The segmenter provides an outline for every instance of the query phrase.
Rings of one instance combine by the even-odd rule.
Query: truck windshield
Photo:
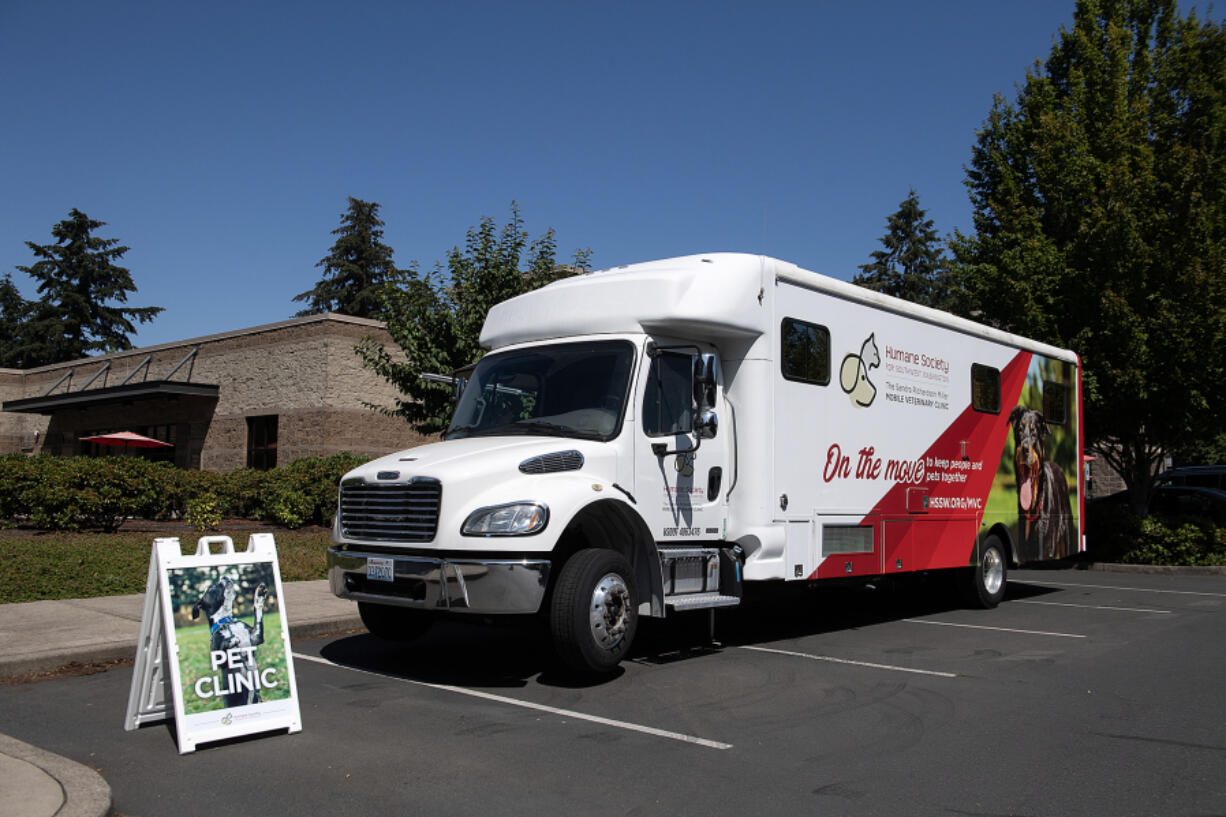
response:
[[[446,438],[503,435],[538,435],[610,440],[620,432],[634,359],[634,345],[624,340],[548,345],[488,355],[478,363],[461,398]]]

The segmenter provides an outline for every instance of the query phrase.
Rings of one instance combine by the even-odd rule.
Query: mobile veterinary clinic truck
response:
[[[371,633],[392,639],[411,639],[442,614],[543,614],[559,657],[573,669],[594,673],[613,669],[631,646],[638,617],[739,604],[745,582],[871,578],[921,571],[954,570],[972,603],[991,608],[1003,598],[1008,565],[1067,556],[1083,549],[1080,363],[1075,354],[841,282],[775,259],[743,254],[710,254],[639,264],[571,277],[493,307],[480,340],[490,350],[463,384],[445,441],[392,454],[357,468],[343,478],[328,562],[332,592],[355,601]]]

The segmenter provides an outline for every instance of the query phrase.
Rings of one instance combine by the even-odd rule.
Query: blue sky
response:
[[[888,216],[914,187],[941,235],[972,226],[962,169],[996,92],[1011,96],[1034,59],[1046,57],[1061,25],[1071,23],[1073,0],[914,2],[480,2],[102,2],[3,0],[0,6],[0,266],[32,298],[33,286],[15,267],[34,260],[24,242],[51,243],[50,228],[75,207],[108,224],[98,234],[121,240],[138,290],[129,305],[166,307],[132,339],[144,346],[282,320],[300,308],[291,298],[314,285],[349,195],[379,202],[397,264],[433,267],[482,215],[505,221],[514,198],[534,236],[553,226],[563,255],[590,246],[597,268],[710,250],[762,252],[847,280],[878,246]]]

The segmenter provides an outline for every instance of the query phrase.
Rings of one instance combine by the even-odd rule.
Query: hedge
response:
[[[350,454],[299,459],[283,467],[265,471],[240,469],[226,473],[181,470],[165,463],[153,463],[137,457],[60,457],[15,455],[0,456],[0,519],[8,526],[27,524],[42,530],[72,531],[86,529],[117,530],[127,518],[185,519],[201,530],[216,528],[224,517],[268,521],[292,529],[308,524],[330,525],[335,514],[337,485],[341,476],[367,459]]]
[[[1125,505],[1092,505],[1087,508],[1086,532],[1089,555],[1096,561],[1159,565],[1226,565],[1226,529],[1215,526],[1212,521],[1201,517],[1152,515],[1143,519],[1138,517]]]

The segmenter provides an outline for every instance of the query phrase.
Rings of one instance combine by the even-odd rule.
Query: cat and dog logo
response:
[[[864,408],[871,406],[875,399],[877,392],[875,385],[869,379],[869,371],[880,366],[881,360],[873,332],[863,343],[859,354],[849,353],[843,359],[840,371],[840,384],[843,391],[849,395],[854,406]]]

